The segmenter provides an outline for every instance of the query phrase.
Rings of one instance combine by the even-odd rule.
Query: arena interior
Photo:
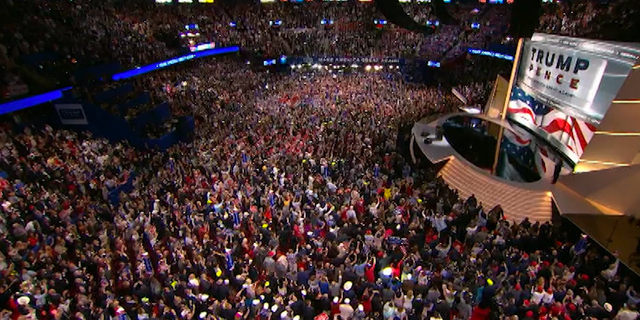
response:
[[[563,212],[554,199],[545,209],[554,214],[544,218],[485,200],[485,194],[502,192],[489,186],[470,195],[451,186],[452,171],[419,152],[411,127],[457,113],[489,117],[492,104],[505,121],[507,103],[495,98],[500,87],[514,95],[515,67],[523,53],[521,39],[536,38],[533,33],[630,44],[639,44],[640,2],[633,0],[410,0],[394,1],[159,0],[1,0],[0,29],[0,319],[96,320],[269,320],[426,320],[637,320],[639,307],[640,213]],[[444,140],[459,143],[477,161],[501,148],[472,143],[463,132],[492,129],[460,117]],[[526,175],[552,184],[590,162],[576,160],[566,169],[558,159],[554,178]],[[582,60],[575,67],[575,74],[588,68]],[[486,172],[497,170],[491,161]],[[441,138],[423,142],[437,145]],[[602,160],[599,165],[618,166]]]

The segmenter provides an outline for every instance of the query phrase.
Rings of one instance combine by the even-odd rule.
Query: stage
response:
[[[518,40],[510,78],[498,77],[486,105],[479,109],[447,115],[437,119],[424,119],[413,126],[410,150],[414,163],[425,158],[435,165],[439,175],[464,198],[474,195],[485,208],[501,205],[508,221],[527,219],[537,221],[553,220],[559,224],[571,224],[575,233],[587,233],[593,241],[610,251],[618,251],[620,260],[638,273],[640,260],[638,236],[640,232],[640,191],[637,187],[640,176],[640,131],[637,121],[640,114],[640,44],[608,42],[535,33],[531,38]],[[580,66],[551,68],[555,56],[571,62],[583,61]]]
[[[445,163],[439,174],[451,187],[457,189],[462,197],[476,196],[486,209],[501,205],[508,220],[521,220],[527,217],[533,221],[547,221],[552,219],[552,203],[555,203],[560,213],[602,214],[603,212],[582,197],[563,185],[561,181],[556,184],[552,184],[554,173],[559,168],[561,175],[571,174],[573,165],[558,152],[543,141],[523,129],[504,120],[490,118],[484,115],[474,115],[466,113],[456,113],[436,119],[425,119],[415,124],[412,130],[412,141],[410,151],[415,160],[415,152],[422,152],[427,159],[434,164]],[[437,128],[441,128],[442,139],[437,138]],[[428,137],[431,142],[424,142]]]

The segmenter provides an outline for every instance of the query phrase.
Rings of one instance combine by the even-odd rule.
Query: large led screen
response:
[[[579,160],[623,83],[640,55],[640,46],[633,44],[625,44],[540,34],[535,34],[532,38],[525,41],[521,51],[517,72],[508,107],[507,117],[547,140],[551,145],[559,150],[575,163]]]

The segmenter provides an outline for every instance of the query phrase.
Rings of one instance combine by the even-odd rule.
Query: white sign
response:
[[[55,107],[59,116],[60,120],[63,125],[87,125],[88,123],[85,113],[81,104],[56,104]]]
[[[519,74],[519,83],[525,85],[532,95],[543,100],[551,101],[555,104],[573,108],[583,111],[589,110],[597,93],[607,65],[607,60],[586,52],[537,42],[527,42],[523,49],[522,57]]]

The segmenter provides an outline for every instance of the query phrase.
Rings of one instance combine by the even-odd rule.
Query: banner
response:
[[[591,40],[542,34],[536,34],[524,43],[515,84],[536,100],[550,107],[561,109],[565,114],[595,125],[599,124],[615,96],[640,55],[640,47],[634,45]]]
[[[572,162],[577,163],[581,157],[620,88],[640,55],[640,46],[634,45],[574,38],[542,34],[534,34],[532,38],[524,42],[519,59],[517,73],[507,108],[507,117],[533,132],[565,155]]]
[[[82,104],[56,104],[55,107],[59,116],[60,120],[63,125],[87,125],[88,123]]]
[[[522,59],[524,69],[520,74],[519,82],[526,86],[536,94],[538,98],[546,99],[554,103],[559,104],[579,110],[585,110],[589,108],[593,101],[600,85],[607,65],[607,61],[595,55],[571,49],[560,48],[542,43],[527,42],[524,47]]]
[[[164,68],[187,61],[199,58],[216,55],[239,52],[240,48],[236,46],[229,47],[217,48],[194,52],[190,54],[185,55],[147,65],[113,75],[112,79],[116,81],[127,79],[163,68]]]
[[[342,63],[349,64],[353,63],[370,64],[399,64],[404,59],[396,58],[387,58],[383,57],[379,58],[373,57],[322,57],[317,59],[319,63]]]
[[[476,55],[481,55],[493,57],[510,61],[513,61],[514,59],[513,55],[505,54],[502,53],[485,50],[472,48],[468,48],[468,53]]]
[[[304,63],[311,64],[319,63],[320,64],[404,64],[405,60],[400,58],[378,57],[294,57],[289,59],[289,63],[294,64]]]

